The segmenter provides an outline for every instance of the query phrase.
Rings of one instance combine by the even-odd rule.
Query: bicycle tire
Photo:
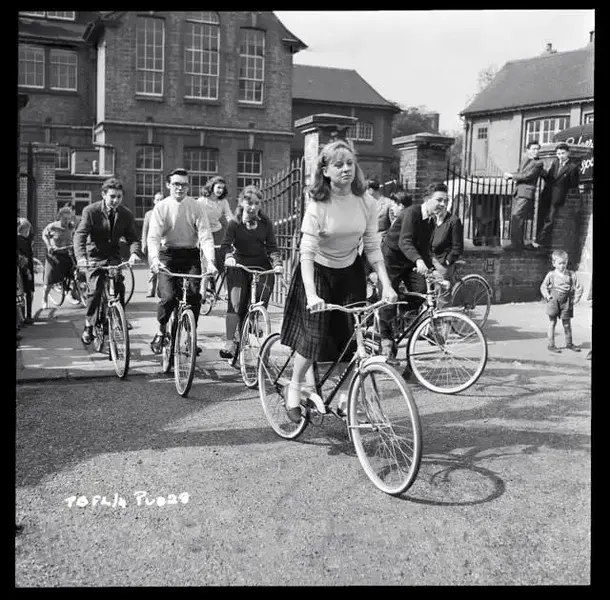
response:
[[[451,310],[462,312],[473,320],[481,329],[487,321],[490,312],[492,292],[488,282],[481,276],[477,274],[470,274],[463,277],[454,287],[451,293]]]
[[[270,335],[270,326],[268,313],[264,307],[260,306],[254,306],[247,314],[242,325],[239,347],[239,360],[242,379],[247,388],[254,389],[258,383],[258,360],[263,341]]]
[[[357,456],[365,473],[375,486],[384,493],[395,496],[403,493],[414,483],[420,467],[422,443],[421,424],[418,410],[411,391],[396,369],[384,362],[376,360],[363,362],[358,373],[351,382],[348,395],[348,415],[347,424]]]
[[[66,292],[65,287],[65,283],[63,279],[62,281],[51,286],[49,290],[48,297],[49,300],[53,305],[58,307],[62,305],[64,301]]]
[[[124,379],[127,375],[129,370],[130,356],[130,344],[129,333],[125,311],[119,301],[108,307],[108,336],[110,355],[114,365],[115,371],[119,379]]]
[[[481,330],[474,321],[462,313],[451,311],[439,311],[423,320],[415,329],[409,339],[407,349],[408,367],[419,382],[430,391],[446,394],[458,393],[472,386],[479,378],[485,368],[488,356],[487,343]]]
[[[134,275],[133,270],[130,264],[126,264],[123,270],[124,284],[125,288],[124,303],[125,307],[132,298],[134,292],[135,284],[135,279]]]
[[[290,348],[281,344],[279,333],[273,333],[265,340],[261,349],[258,365],[258,382],[259,396],[265,416],[272,429],[281,437],[285,439],[295,439],[307,428],[308,420],[305,414],[299,423],[295,423],[288,418],[285,407],[285,395],[287,386],[292,376],[294,353]]]
[[[187,308],[182,311],[176,326],[176,331],[174,345],[174,374],[176,389],[179,395],[183,397],[187,396],[191,388],[194,376],[196,360],[196,327],[195,318],[192,309]]]
[[[166,327],[167,334],[164,337],[161,353],[162,357],[162,372],[165,374],[169,373],[173,364],[173,341],[175,338],[175,324],[176,322],[175,317],[176,311],[172,311]]]

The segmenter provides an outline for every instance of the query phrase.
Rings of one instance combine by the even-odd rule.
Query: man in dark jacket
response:
[[[455,268],[455,263],[462,255],[464,246],[463,241],[463,226],[461,221],[458,216],[453,214],[447,210],[445,206],[441,204],[441,209],[436,217],[436,225],[432,235],[431,244],[432,257],[433,265],[438,274],[451,282]],[[446,289],[439,299],[439,307],[447,304],[450,293],[449,289]]]
[[[382,251],[387,271],[393,287],[397,291],[401,280],[410,292],[426,293],[425,273],[433,266],[431,250],[431,241],[435,226],[435,217],[448,200],[447,187],[441,183],[429,185],[426,190],[424,202],[404,209],[393,222],[382,243]],[[385,356],[392,356],[394,352],[390,322],[393,314],[393,308],[380,309],[380,328],[382,351]]]
[[[552,162],[547,172],[541,173],[546,185],[540,195],[538,219],[538,234],[534,246],[548,246],[555,218],[559,209],[565,202],[569,190],[578,186],[580,181],[579,165],[569,158],[569,144],[561,142],[556,147],[556,158]]]
[[[543,161],[538,158],[540,147],[538,140],[528,142],[526,150],[526,157],[523,161],[520,170],[515,173],[504,173],[504,180],[512,179],[516,183],[511,214],[511,224],[510,228],[511,244],[506,248],[519,250],[524,247],[525,224],[526,220],[533,212],[535,193],[537,182],[543,171]]]
[[[131,211],[121,205],[123,198],[123,184],[118,178],[109,178],[102,184],[102,200],[85,207],[73,238],[74,250],[78,266],[83,267],[98,265],[120,264],[120,240],[123,236],[130,245],[130,263],[134,264],[139,261],[140,244],[136,231],[135,219]],[[93,319],[100,302],[103,290],[106,272],[102,269],[87,269],[87,275],[89,290],[84,329],[81,339],[87,346],[93,339]],[[124,305],[124,284],[118,280],[117,291]]]

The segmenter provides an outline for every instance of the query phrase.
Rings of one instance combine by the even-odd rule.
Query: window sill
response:
[[[53,89],[45,87],[46,88],[31,87],[20,85],[19,89],[26,93],[31,94],[39,93],[42,94],[49,94],[61,96],[79,96],[79,91],[71,90]]]
[[[263,104],[245,103],[247,102],[238,101],[238,107],[243,108],[251,108],[259,110],[262,109],[264,110],[266,107],[264,103]]]
[[[191,97],[184,97],[183,100],[184,104],[199,105],[221,106],[221,101],[217,99],[211,99]]]
[[[162,103],[165,102],[165,98],[162,96],[150,96],[137,94],[135,95],[136,99],[136,100],[145,101],[149,101],[158,103]]]

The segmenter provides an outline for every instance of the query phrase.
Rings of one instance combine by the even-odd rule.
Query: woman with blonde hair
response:
[[[358,251],[361,238],[364,252],[382,287],[382,299],[395,302],[397,296],[390,283],[381,252],[376,201],[366,191],[364,176],[357,162],[353,147],[347,141],[337,140],[325,145],[319,154],[312,187],[309,191],[310,200],[304,214],[301,228],[300,263],[291,279],[291,284],[285,306],[281,332],[281,342],[296,351],[292,378],[287,390],[286,407],[288,418],[297,423],[301,418],[300,401],[302,384],[305,378],[308,386],[313,384],[311,367],[313,361],[336,359],[352,334],[353,326],[348,314],[324,312],[311,313],[310,309],[323,309],[326,302],[345,305],[366,300],[366,281],[364,260]]]
[[[48,296],[52,287],[69,275],[74,266],[72,243],[74,231],[73,220],[73,212],[70,206],[63,206],[57,213],[56,220],[48,224],[42,232],[42,238],[47,250],[43,276],[45,285],[41,307],[44,310],[48,308]],[[80,301],[75,298],[69,298],[76,305]]]

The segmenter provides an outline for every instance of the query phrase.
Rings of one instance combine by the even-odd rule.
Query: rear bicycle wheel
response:
[[[491,303],[491,288],[485,279],[481,276],[477,274],[469,274],[464,277],[456,284],[451,293],[451,310],[461,312],[472,319],[481,328],[485,325],[490,311]]]
[[[258,380],[258,361],[262,344],[270,333],[270,327],[268,313],[262,306],[256,306],[249,311],[242,326],[239,348],[239,360],[241,373],[244,384],[251,389],[257,386]]]
[[[281,343],[279,333],[274,333],[267,337],[262,346],[258,363],[258,381],[259,395],[264,413],[272,429],[281,437],[287,439],[296,439],[307,427],[308,421],[304,413],[300,423],[295,423],[288,418],[285,406],[285,395],[292,376],[294,356],[294,352],[288,347]]]
[[[123,307],[119,301],[108,307],[108,329],[110,356],[113,362],[116,374],[121,379],[126,377],[129,369],[130,355],[130,345],[129,334],[126,316]]]
[[[413,332],[408,343],[407,353],[408,365],[416,378],[423,386],[432,391],[447,394],[457,393],[465,390],[476,382],[484,370],[488,355],[487,343],[479,327],[468,317],[462,313],[450,311],[440,311],[422,321]]]
[[[130,264],[126,264],[122,271],[124,279],[125,293],[124,301],[126,306],[132,298],[134,291],[135,283],[135,279],[134,275],[133,270]]]
[[[63,304],[66,292],[65,288],[65,284],[63,280],[60,282],[55,284],[50,288],[49,292],[48,297],[51,303],[55,306],[60,306]]]
[[[420,418],[412,393],[396,369],[384,362],[365,362],[351,384],[348,399],[348,426],[358,458],[366,474],[376,487],[383,492],[392,495],[399,495],[408,489],[415,480],[420,466],[422,441]]]
[[[162,372],[166,374],[170,372],[173,362],[173,342],[175,338],[176,328],[176,321],[175,319],[176,311],[172,311],[166,327],[166,333],[163,340],[163,344],[161,353],[162,357]]]
[[[194,375],[196,360],[196,327],[194,314],[190,308],[186,308],[180,315],[177,323],[174,346],[174,373],[176,389],[181,397],[186,397],[191,387]]]

